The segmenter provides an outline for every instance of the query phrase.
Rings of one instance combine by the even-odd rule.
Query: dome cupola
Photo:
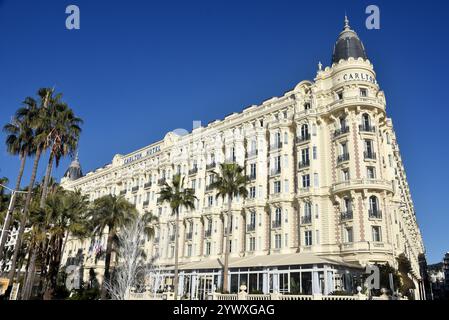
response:
[[[83,175],[78,156],[78,152],[75,157],[72,161],[69,167],[65,173],[64,176],[64,178],[66,178],[72,181],[76,180],[82,177]]]
[[[349,23],[347,16],[345,16],[345,23],[343,31],[339,35],[334,47],[332,58],[332,63],[337,63],[341,60],[348,60],[349,56],[355,59],[362,58],[366,61],[367,57],[362,41],[359,38],[356,32],[350,28]]]

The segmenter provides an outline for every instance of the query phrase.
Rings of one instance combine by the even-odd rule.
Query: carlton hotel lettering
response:
[[[86,175],[68,175],[63,178],[61,185],[68,190],[79,189],[92,200],[110,194],[122,196],[135,205],[139,213],[152,212],[159,219],[154,225],[154,235],[145,245],[146,255],[155,259],[157,271],[149,281],[163,289],[172,283],[175,240],[179,246],[179,294],[194,299],[203,299],[222,286],[225,234],[229,233],[231,249],[229,287],[231,292],[237,292],[240,285],[245,284],[250,292],[308,294],[328,294],[339,289],[355,294],[357,284],[354,280],[372,263],[386,263],[397,267],[396,256],[404,253],[410,261],[416,297],[420,297],[421,281],[418,256],[425,252],[392,121],[387,114],[386,96],[376,81],[374,69],[357,34],[346,23],[336,42],[331,63],[324,69],[319,65],[313,81],[305,80],[283,94],[194,130],[189,134],[167,133],[164,139],[126,156],[116,155],[110,164]],[[248,178],[248,198],[237,197],[232,201],[231,230],[226,230],[226,204],[210,186],[213,171],[219,171],[218,165],[224,162],[235,162],[243,167]],[[185,186],[195,190],[195,209],[179,211],[179,238],[175,239],[174,231],[175,219],[168,204],[156,201],[162,187],[177,171],[185,178]],[[81,242],[74,238],[67,242],[62,262],[78,260],[73,258],[79,251],[84,254],[82,263],[84,278],[88,280],[90,268],[98,269],[99,276],[105,262],[89,253],[89,241]],[[105,245],[107,233],[98,242]],[[68,172],[81,172],[75,170],[76,162]]]
[[[156,146],[149,149],[145,152],[143,153],[139,153],[124,159],[123,162],[124,166],[126,164],[128,164],[141,159],[144,157],[152,155],[161,151],[161,150],[160,146]]]

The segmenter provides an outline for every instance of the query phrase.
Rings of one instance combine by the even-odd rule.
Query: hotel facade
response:
[[[226,205],[209,186],[220,163],[234,162],[245,168],[245,173],[249,178],[247,199],[237,197],[232,204],[230,271],[230,288],[233,293],[244,283],[250,292],[272,292],[306,294],[326,294],[338,290],[353,291],[367,265],[381,262],[397,266],[396,257],[403,252],[409,259],[413,270],[411,275],[416,287],[415,294],[418,299],[421,284],[418,255],[425,252],[392,121],[386,114],[386,98],[377,81],[373,65],[368,59],[363,44],[346,19],[334,47],[331,66],[323,68],[320,63],[314,80],[301,82],[281,96],[272,98],[204,126],[199,126],[187,134],[167,133],[163,140],[126,155],[115,155],[111,163],[83,176],[79,161],[75,158],[62,181],[62,186],[69,190],[80,189],[91,201],[108,194],[122,195],[136,206],[140,212],[150,211],[160,219],[155,226],[155,236],[146,242],[146,251],[156,262],[161,288],[173,274],[174,232],[175,219],[167,203],[159,204],[157,198],[162,185],[178,172],[186,178],[187,187],[194,188],[197,199],[194,210],[181,209],[179,242],[180,295],[201,299],[211,292],[221,287],[224,238],[226,231]],[[95,268],[101,276],[103,263],[100,253],[106,242],[105,234],[102,239],[81,241],[69,238],[64,252],[63,263],[82,265],[86,278],[90,268]]]

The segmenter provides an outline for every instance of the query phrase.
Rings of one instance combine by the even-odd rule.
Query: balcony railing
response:
[[[198,172],[198,168],[196,167],[193,168],[188,171],[188,172],[189,175],[193,175],[197,173]]]
[[[166,178],[162,178],[158,180],[158,186],[161,186],[165,184],[166,180]]]
[[[256,148],[255,150],[251,150],[247,152],[247,158],[253,157],[258,155],[258,151]]]
[[[349,126],[346,126],[335,130],[334,133],[334,137],[337,137],[341,135],[349,132]]]
[[[276,220],[272,221],[272,229],[276,229],[281,228],[282,223],[281,222],[280,220]]]
[[[344,211],[346,212],[341,212],[341,220],[343,221],[352,220],[353,218],[353,212],[351,211]]]
[[[308,141],[310,141],[311,137],[310,133],[305,135],[297,136],[295,139],[296,143],[302,143]]]
[[[207,238],[211,237],[212,231],[213,230],[208,229],[210,230],[205,230],[205,237]]]
[[[306,216],[302,216],[301,219],[301,224],[310,224],[312,220],[312,216],[310,215],[304,215]]]
[[[372,132],[372,133],[376,132],[376,128],[375,126],[367,125],[359,125],[359,131],[362,132]]]
[[[214,162],[212,162],[206,165],[206,170],[210,170],[216,167],[216,163]]]
[[[279,167],[280,168],[275,168],[271,170],[271,174],[269,175],[273,176],[278,175],[281,173],[281,168]]]
[[[365,151],[364,154],[364,159],[368,159],[375,160],[376,158],[376,153],[374,152],[369,152]]]
[[[300,161],[298,165],[298,168],[301,169],[305,168],[310,166],[310,160],[308,159],[304,161]]]
[[[134,186],[136,187],[132,187],[132,193],[134,193],[138,191],[139,190],[139,186]]]
[[[251,232],[255,231],[256,225],[254,224],[247,224],[247,232]]]
[[[152,186],[152,182],[148,182],[144,184],[144,189],[147,189],[151,187]]]
[[[277,142],[279,143],[275,143],[270,146],[270,150],[272,151],[277,150],[282,148],[282,142]]]
[[[382,217],[382,212],[379,210],[375,210],[369,209],[369,218],[377,219],[381,219]]]
[[[188,232],[186,235],[186,240],[192,240],[193,234],[192,232]]]
[[[337,157],[337,163],[342,163],[340,162],[348,161],[349,159],[349,153],[345,153],[340,155]]]

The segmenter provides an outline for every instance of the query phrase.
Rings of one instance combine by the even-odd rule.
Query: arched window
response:
[[[308,138],[309,134],[309,129],[308,124],[303,124],[301,127],[301,137],[303,140]]]
[[[366,113],[365,112],[362,116],[362,125],[364,129],[369,129],[371,123],[370,118],[370,116]]]
[[[282,220],[282,209],[280,208],[276,208],[275,213],[275,219],[276,223],[279,223],[280,224]]]
[[[379,205],[378,198],[375,196],[371,196],[369,199],[370,215],[375,216],[377,216],[379,212]]]

